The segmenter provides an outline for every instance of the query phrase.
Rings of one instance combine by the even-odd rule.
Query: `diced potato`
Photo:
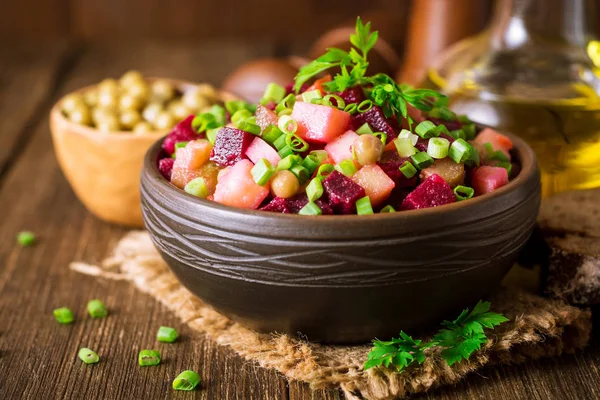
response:
[[[436,162],[431,166],[422,170],[420,176],[421,180],[424,180],[434,174],[438,175],[442,178],[453,188],[464,183],[465,171],[463,163],[458,164],[449,158],[445,158],[434,161]]]

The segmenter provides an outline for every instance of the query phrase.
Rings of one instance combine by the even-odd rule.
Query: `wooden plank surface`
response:
[[[8,68],[6,52],[0,54],[0,69],[3,73],[2,82],[18,82],[28,88],[47,79],[52,81],[37,96],[12,88],[11,93],[24,99],[14,99],[31,111],[15,115],[12,130],[0,132],[2,143],[19,143],[19,152],[11,158],[0,181],[0,208],[3,212],[0,239],[0,399],[54,399],[187,398],[210,399],[342,399],[340,392],[329,390],[311,391],[306,384],[288,382],[279,374],[245,361],[189,329],[148,296],[137,292],[130,284],[95,279],[69,271],[66,266],[72,260],[100,261],[126,230],[97,221],[78,202],[61,173],[52,152],[46,114],[50,105],[62,95],[77,87],[95,82],[106,76],[116,76],[132,67],[150,74],[218,82],[237,64],[253,57],[270,55],[275,47],[267,44],[251,47],[233,43],[215,42],[196,47],[149,45],[124,48],[58,48],[23,58],[20,68],[16,57],[10,61],[16,65]],[[600,399],[600,343],[596,336],[592,345],[581,354],[531,362],[520,366],[486,369],[455,386],[439,389],[416,399]],[[171,380],[180,370],[197,369],[203,380],[202,389],[191,394],[174,393],[170,387]],[[164,363],[156,368],[139,368],[136,361],[137,352],[144,348],[158,348],[163,353]],[[86,316],[85,305],[91,298],[101,298],[112,312],[109,318],[95,321]],[[154,336],[159,325],[175,326],[182,334],[181,340],[173,345],[157,344]],[[57,325],[51,314],[53,308],[66,305],[76,313],[77,323],[67,326]],[[35,231],[40,241],[34,248],[20,248],[14,244],[14,234],[25,229]],[[99,364],[88,366],[76,360],[77,349],[85,346],[96,350],[103,359]],[[2,101],[0,124],[14,112]],[[43,116],[30,116],[32,109]],[[21,78],[19,70],[31,74]],[[37,65],[32,73],[26,68]]]

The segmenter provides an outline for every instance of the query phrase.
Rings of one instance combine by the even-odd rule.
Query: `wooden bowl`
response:
[[[243,210],[196,198],[175,187],[162,177],[157,168],[161,141],[154,144],[145,157],[141,181],[142,207],[145,223],[156,246],[178,279],[193,293],[220,312],[257,331],[299,334],[313,341],[344,343],[366,342],[374,338],[390,338],[403,330],[413,333],[440,323],[443,319],[455,316],[462,308],[473,305],[496,288],[512,265],[533,229],[540,204],[540,176],[533,150],[516,136],[509,135],[515,146],[515,157],[523,167],[518,176],[507,185],[487,195],[441,207],[385,214],[314,217]]]
[[[60,167],[78,198],[90,212],[105,221],[133,227],[143,227],[140,203],[139,184],[140,174],[145,153],[157,140],[165,135],[168,131],[160,131],[137,134],[128,131],[102,132],[94,128],[74,123],[67,119],[60,110],[61,99],[52,109],[50,115],[50,124],[54,148]],[[185,90],[194,85],[192,82],[166,79],[181,90]],[[82,92],[94,86],[90,86],[77,91]]]

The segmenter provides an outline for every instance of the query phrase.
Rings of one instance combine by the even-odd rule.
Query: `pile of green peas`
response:
[[[208,84],[201,84],[188,88],[183,92],[170,81],[163,79],[155,79],[150,81],[144,78],[140,72],[131,70],[127,72],[117,80],[110,78],[104,80],[94,87],[83,92],[71,93],[62,100],[61,109],[64,115],[70,120],[75,123],[92,127],[104,132],[110,132],[131,131],[135,133],[143,133],[169,130],[177,123],[189,115],[199,113],[218,102],[218,95],[214,87]]]

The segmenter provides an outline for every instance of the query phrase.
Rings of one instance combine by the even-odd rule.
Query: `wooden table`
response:
[[[127,230],[98,221],[78,202],[59,169],[52,150],[47,117],[50,107],[65,93],[108,76],[117,76],[132,67],[148,74],[219,83],[235,65],[256,57],[285,54],[286,46],[274,44],[251,44],[210,42],[191,46],[159,44],[113,48],[84,47],[67,43],[47,43],[42,45],[0,46],[0,209],[2,213],[0,239],[0,399],[52,399],[183,398],[220,399],[336,399],[344,397],[336,391],[311,391],[307,385],[295,382],[288,383],[280,374],[244,361],[227,349],[218,347],[181,323],[162,306],[126,283],[99,280],[69,271],[66,266],[73,260],[100,261]],[[436,399],[600,399],[600,341],[596,337],[587,349],[577,355],[531,362],[524,365],[484,370],[455,386],[434,391],[419,398]],[[164,364],[157,368],[138,368],[136,359],[139,349],[154,347],[157,327],[162,324],[176,327],[182,334],[181,342],[163,349]],[[171,379],[183,369],[196,369],[203,378],[202,389],[193,393],[175,393],[170,387]],[[109,318],[98,320],[84,319],[86,302],[93,298],[102,298],[112,312]],[[57,325],[51,311],[58,306],[69,306],[81,319],[71,326]],[[99,364],[87,367],[76,358],[79,347],[90,347],[103,356]],[[15,244],[15,234],[22,230],[32,230],[40,240],[35,247],[21,248]]]

